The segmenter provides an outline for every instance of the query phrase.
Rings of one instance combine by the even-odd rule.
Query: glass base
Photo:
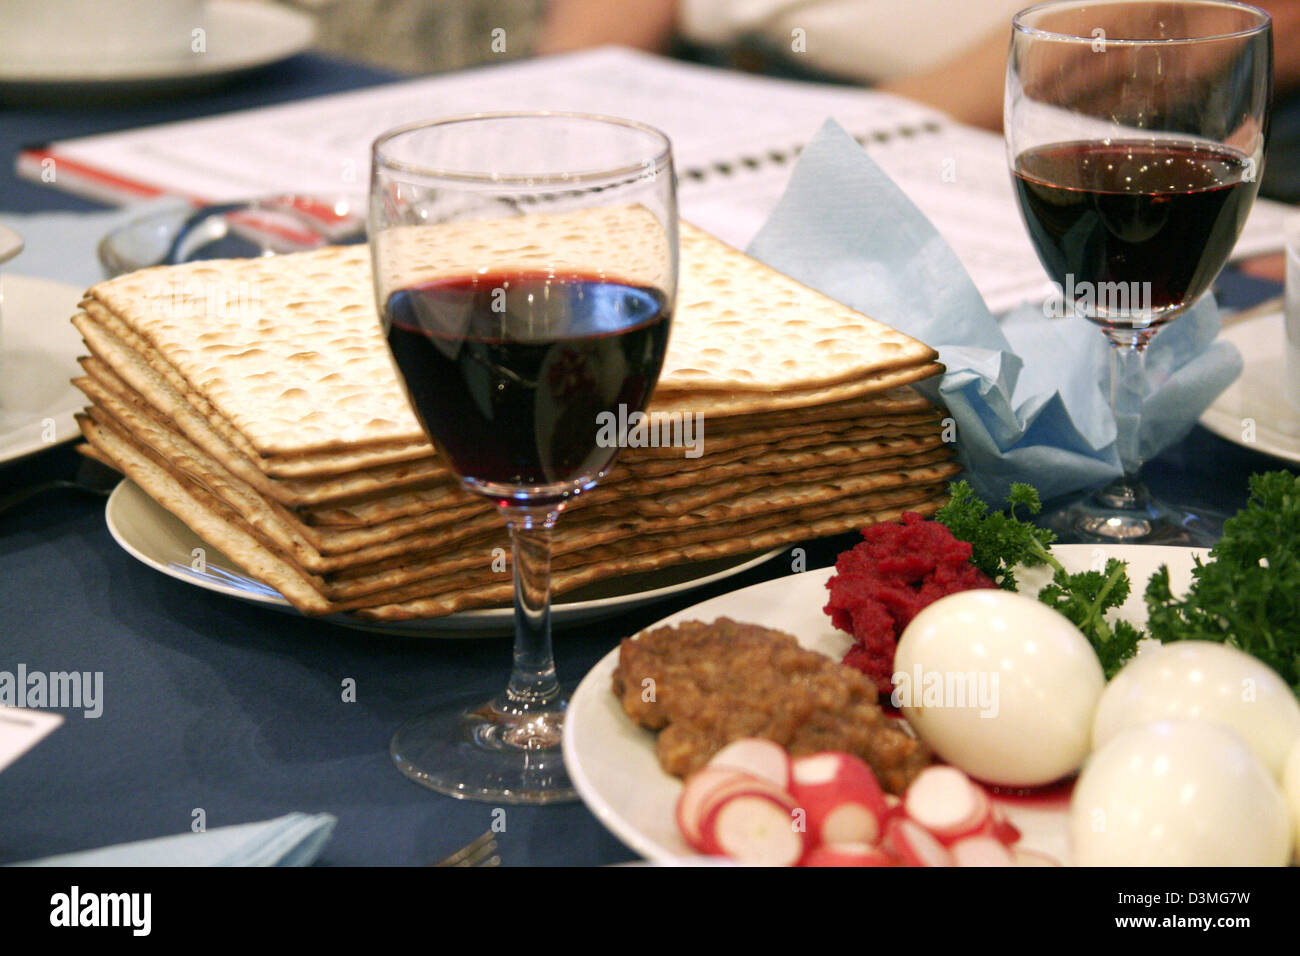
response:
[[[1175,507],[1151,497],[1141,484],[1128,485],[1121,480],[1099,491],[1084,495],[1042,513],[1037,523],[1055,532],[1059,543],[1095,543],[1211,547],[1220,539],[1227,516],[1213,511]]]
[[[481,698],[463,698],[403,724],[391,739],[390,752],[395,765],[410,779],[433,790],[456,798],[510,804],[541,804],[574,801],[577,797],[564,766],[560,744],[567,692],[547,709],[515,712],[501,697],[484,703]]]

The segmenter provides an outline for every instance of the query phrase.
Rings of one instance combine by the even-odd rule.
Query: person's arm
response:
[[[1001,131],[1005,71],[1010,35],[1009,26],[999,28],[973,47],[929,70],[882,84],[879,89],[911,98],[943,110],[959,121],[996,131]],[[1300,88],[1300,0],[1253,0],[1273,17],[1275,71],[1275,87],[1280,94]]]
[[[1275,72],[1275,87],[1280,92],[1289,92],[1300,86],[1300,0],[1255,0],[1255,5],[1269,13],[1273,20]]]
[[[913,99],[944,111],[957,121],[995,131],[1002,131],[1004,80],[1010,36],[1009,24],[991,32],[974,46],[926,71],[883,83],[877,89]]]
[[[662,51],[673,32],[677,5],[675,0],[635,0],[631,3],[620,0],[552,0],[547,6],[546,16],[536,50],[537,54],[550,54],[609,44],[616,44],[654,51]]]

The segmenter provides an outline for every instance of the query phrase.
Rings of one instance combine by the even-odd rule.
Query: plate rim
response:
[[[128,477],[124,476],[109,495],[104,512],[109,532],[119,547],[140,563],[175,580],[248,603],[301,616],[305,619],[334,623],[351,629],[391,635],[446,637],[497,636],[488,629],[497,624],[507,627],[513,622],[513,610],[509,608],[477,608],[437,618],[390,623],[361,621],[334,614],[312,619],[298,613],[282,595],[246,591],[196,576],[146,553],[120,526],[114,516],[116,509],[127,507],[128,496],[138,495],[144,506],[154,510],[167,511]],[[658,601],[744,573],[789,550],[787,546],[767,550],[727,568],[687,581],[633,594],[553,604],[552,618],[559,625],[570,619],[578,623],[603,612],[616,613],[620,610]],[[241,570],[239,574],[251,582],[257,580]],[[198,541],[203,540],[186,526],[187,531]],[[460,633],[454,633],[458,624],[465,630]]]
[[[1198,418],[1199,425],[1224,440],[1251,451],[1260,452],[1285,461],[1300,464],[1300,438],[1296,438],[1292,444],[1285,444],[1273,441],[1257,432],[1257,440],[1248,444],[1240,438],[1240,415],[1234,415],[1221,404],[1230,391],[1238,387],[1250,368],[1250,364],[1243,355],[1243,368],[1241,374],[1220,393]],[[1284,309],[1280,306],[1275,310],[1271,310],[1235,323],[1228,317],[1218,339],[1238,347],[1232,340],[1233,333],[1239,333],[1251,327],[1284,319]],[[1286,402],[1285,396],[1279,396],[1282,402]],[[1300,410],[1295,413],[1300,419]]]
[[[0,434],[0,465],[6,465],[75,440],[81,435],[74,416],[86,405],[75,388],[68,392],[69,408],[48,408],[37,413],[34,421]],[[85,293],[82,288],[74,284],[40,276],[33,276],[6,269],[0,275],[0,297],[4,297],[5,287],[12,291],[11,283],[35,286],[34,294],[67,295],[73,302],[72,308],[75,312],[75,303]],[[5,448],[5,440],[30,428],[39,436],[41,418],[54,419],[56,439],[50,443],[37,436],[28,441],[16,440],[12,448]],[[69,368],[69,382],[79,371],[74,356]],[[0,328],[0,353],[3,353],[3,330]],[[10,316],[1,320],[6,325],[13,321]],[[70,324],[72,314],[71,310],[65,320]],[[39,286],[47,287],[45,293],[41,293]],[[79,355],[85,349],[77,349]]]
[[[620,816],[617,809],[597,793],[583,762],[577,758],[577,721],[565,720],[562,743],[565,765],[575,789],[584,805],[619,841],[653,864],[680,864],[683,860],[708,859],[698,854],[682,855],[668,851],[651,837],[642,833]],[[588,670],[570,696],[570,712],[580,712],[587,699],[610,693],[608,679],[620,648],[615,646]],[[684,617],[703,605],[724,598],[733,599],[742,594],[758,589],[778,586],[786,578],[776,578],[718,595],[667,615],[635,633],[640,634]],[[1136,551],[1147,552],[1156,549],[1186,554],[1189,564],[1195,555],[1208,556],[1208,549],[1166,545],[1104,545],[1107,555],[1122,559]],[[810,580],[826,581],[836,571],[833,566],[801,572],[799,576],[814,575]],[[1101,544],[1054,544],[1052,551],[1069,548],[1074,553],[1090,552]]]
[[[112,86],[130,84],[171,82],[215,77],[276,63],[309,49],[318,33],[315,20],[305,12],[273,4],[253,4],[231,0],[208,0],[208,30],[220,18],[223,30],[261,33],[275,38],[250,54],[238,50],[210,58],[206,53],[201,59],[147,59],[104,61],[105,71],[83,72],[83,64],[72,62],[64,68],[59,62],[10,61],[0,65],[0,86],[12,87],[70,85]]]

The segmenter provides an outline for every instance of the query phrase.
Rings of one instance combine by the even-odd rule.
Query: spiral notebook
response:
[[[778,201],[800,149],[829,117],[849,131],[945,236],[995,313],[1045,295],[1046,278],[1026,235],[1014,202],[1001,136],[953,123],[937,111],[888,94],[854,88],[765,78],[679,62],[620,48],[604,48],[393,83],[375,88],[207,118],[64,141],[26,150],[18,158],[19,173],[37,180],[54,163],[54,185],[114,203],[171,193],[211,203],[289,192],[363,201],[369,169],[368,144],[387,128],[435,116],[508,109],[561,109],[625,116],[662,128],[673,139],[683,217],[743,249]],[[1238,257],[1281,249],[1283,207],[1260,201],[1237,248]]]

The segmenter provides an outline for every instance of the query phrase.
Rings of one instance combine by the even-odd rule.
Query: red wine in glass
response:
[[[1048,508],[1038,519],[1068,540],[1120,543],[1209,545],[1218,538],[1221,515],[1152,497],[1141,478],[1145,450],[1161,438],[1141,422],[1147,392],[1146,350],[1155,335],[1204,296],[1230,255],[1256,194],[1267,144],[1273,72],[1271,17],[1265,12],[1235,0],[1047,0],[1020,11],[1012,19],[1004,101],[1004,128],[1015,193],[1035,249],[1070,313],[1098,324],[1109,346],[1110,404],[1116,434],[1110,453],[1122,474],[1090,493]]]
[[[578,798],[562,756],[568,693],[555,666],[551,632],[551,549],[554,530],[570,500],[596,485],[616,457],[622,427],[648,407],[666,354],[677,282],[678,219],[671,142],[660,130],[622,118],[551,111],[520,111],[443,117],[392,129],[374,141],[368,225],[376,298],[394,360],[430,438],[462,486],[496,505],[510,538],[514,639],[508,680],[500,693],[487,698],[479,691],[443,701],[398,727],[389,744],[393,762],[410,780],[451,797],[509,804],[546,804]],[[484,544],[483,567],[499,572],[499,549]]]
[[[582,486],[598,477],[609,465],[618,449],[597,444],[603,414],[644,408],[655,385],[667,345],[670,313],[664,293],[651,288],[587,274],[486,273],[432,281],[390,293],[386,305],[389,344],[415,407],[433,437],[458,473],[485,487],[502,486],[523,501],[528,487]],[[525,500],[543,503],[550,499],[543,493]]]
[[[1090,310],[1089,318],[1106,327],[1135,328],[1160,325],[1204,294],[1230,254],[1258,189],[1251,160],[1225,146],[1195,143],[1122,141],[1078,141],[1039,146],[1020,153],[1013,169],[1017,197],[1033,243],[1049,274],[1068,290],[1088,282],[1093,293],[1122,284],[1131,309]]]

